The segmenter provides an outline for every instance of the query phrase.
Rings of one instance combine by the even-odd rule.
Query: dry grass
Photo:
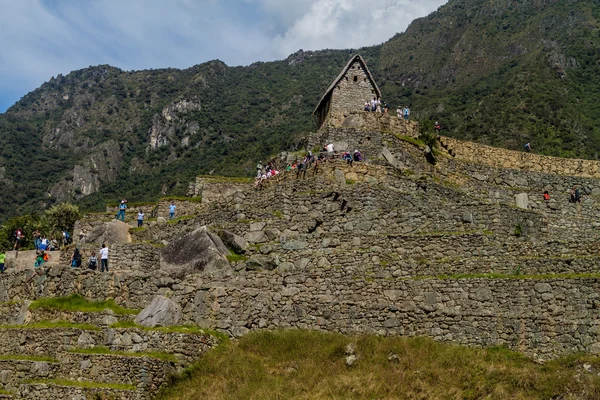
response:
[[[336,334],[300,331],[253,332],[238,341],[227,343],[210,352],[176,383],[161,394],[160,399],[363,399],[535,399],[571,398],[573,394],[585,398],[600,398],[600,378],[594,373],[584,372],[580,366],[584,360],[598,370],[600,363],[598,359],[571,357],[540,365],[517,353],[501,348],[479,349],[443,344],[424,338],[385,338],[373,336],[350,337]],[[359,359],[351,368],[345,364],[345,346],[350,343],[354,344]],[[397,362],[387,360],[390,353],[399,355]]]

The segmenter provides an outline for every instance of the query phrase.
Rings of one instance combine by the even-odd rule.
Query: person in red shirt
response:
[[[549,193],[548,191],[544,191],[543,196],[544,199],[547,203],[550,199]]]

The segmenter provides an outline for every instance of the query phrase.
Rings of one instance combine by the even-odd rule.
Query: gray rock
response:
[[[385,160],[391,165],[396,168],[406,168],[406,165],[394,157],[394,156],[387,147],[384,147],[382,151],[382,155]]]
[[[31,304],[31,300],[26,300],[21,306],[16,320],[16,324],[19,325],[23,325],[28,324],[31,320],[32,315],[29,309],[29,305]]]
[[[11,370],[3,370],[1,371],[0,372],[0,381],[2,384],[6,384],[10,381],[13,374],[13,371]]]
[[[167,225],[167,221],[166,218],[162,217],[157,217],[157,225],[162,226],[163,226]]]
[[[227,247],[237,254],[243,254],[247,251],[248,247],[248,242],[244,238],[226,230],[221,230],[219,236]]]
[[[541,283],[537,283],[534,287],[535,290],[539,293],[544,293],[548,292],[552,290],[552,287],[547,283],[543,283],[543,282]]]
[[[245,236],[245,240],[246,240],[251,243],[263,243],[268,241],[268,237],[266,235],[264,231],[250,231],[252,232],[248,232]]]
[[[161,268],[182,270],[188,272],[193,272],[202,271],[210,273],[226,270],[230,270],[230,265],[226,257],[229,253],[227,248],[218,236],[212,233],[204,226],[192,232],[179,237],[168,244],[161,252]]]
[[[334,177],[336,181],[339,185],[341,189],[345,189],[346,187],[346,180],[344,172],[336,168],[334,172]]]
[[[92,229],[81,241],[83,243],[93,243],[99,245],[103,243],[110,244],[120,244],[131,243],[132,239],[129,233],[130,226],[126,223],[115,219],[104,223]]]
[[[138,314],[135,320],[137,324],[148,327],[167,326],[177,325],[181,321],[182,309],[177,303],[161,295],[156,295],[151,303]]]
[[[259,231],[263,230],[266,225],[266,223],[262,222],[254,222],[256,223],[251,223],[249,227],[250,231]]]
[[[515,194],[515,199],[516,205],[518,208],[527,209],[528,207],[528,197],[527,193],[520,193],[516,195]]]
[[[302,249],[306,248],[307,244],[306,242],[300,241],[290,241],[283,243],[282,247],[286,250],[302,250]]]
[[[358,359],[358,358],[355,354],[351,354],[346,357],[346,365],[349,366],[349,367],[354,365]]]
[[[87,332],[83,331],[79,336],[77,341],[78,347],[80,347],[85,348],[94,346],[96,343],[95,339]]]

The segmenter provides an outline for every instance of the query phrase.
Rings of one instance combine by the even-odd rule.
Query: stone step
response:
[[[111,354],[85,354],[65,352],[58,355],[60,366],[55,377],[82,382],[84,381],[100,383],[113,383],[134,385],[139,389],[152,392],[156,392],[166,381],[167,377],[177,373],[176,361],[146,356],[142,356]]]
[[[110,383],[132,385],[142,390],[153,391],[158,390],[166,380],[168,376],[175,374],[177,369],[175,360],[162,359],[146,355],[94,354],[86,354],[63,352],[57,355],[57,359],[53,361],[45,360],[27,360],[25,356],[14,355],[14,359],[0,359],[0,388],[10,391],[15,391],[22,382],[30,380],[57,379],[81,382]]]
[[[38,308],[29,308],[24,302],[17,302],[13,303],[8,303],[0,304],[0,325],[16,325],[29,324],[44,321],[64,321],[76,324],[89,324],[102,327],[106,327],[119,322],[131,321],[135,318],[134,314],[119,315],[108,309],[102,312],[93,312],[67,311]]]
[[[200,354],[217,344],[218,340],[213,336],[206,334],[198,333],[166,332],[158,330],[145,330],[137,328],[109,328],[94,330],[90,330],[75,328],[43,328],[15,327],[0,329],[0,354],[17,354],[40,355],[54,357],[61,352],[67,351],[78,348],[88,348],[96,346],[105,346],[114,351],[135,352],[156,352],[171,353],[179,360],[189,363],[197,360]]]
[[[77,386],[75,381],[72,385],[59,384],[50,382],[34,383],[21,384],[18,390],[12,398],[23,400],[47,400],[70,399],[100,399],[123,400],[141,400],[150,398],[150,395],[139,390],[116,388],[109,386],[88,387],[84,383]]]
[[[56,377],[60,369],[60,365],[57,360],[53,361],[45,360],[27,360],[27,356],[11,355],[11,359],[4,359],[0,360],[0,384],[3,389],[12,392],[18,389],[19,384],[25,380],[32,379],[46,379],[50,377]]]

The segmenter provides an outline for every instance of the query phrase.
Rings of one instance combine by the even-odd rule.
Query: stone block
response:
[[[523,209],[527,209],[528,207],[528,197],[527,193],[520,193],[516,195],[515,196],[516,207]]]

